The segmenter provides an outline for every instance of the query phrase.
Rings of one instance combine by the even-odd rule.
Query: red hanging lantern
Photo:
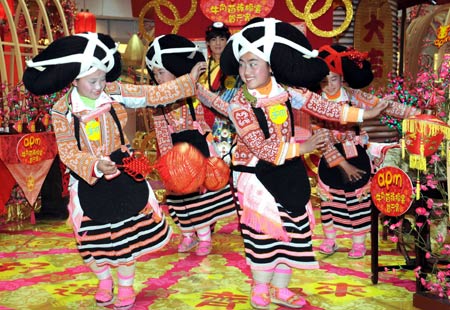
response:
[[[404,120],[402,126],[404,134],[404,138],[402,142],[402,148],[406,148],[410,155],[410,167],[417,169],[422,171],[426,169],[426,157],[427,157],[437,152],[440,145],[444,137],[448,139],[450,135],[450,129],[447,124],[437,117],[433,115],[425,114],[421,114]]]
[[[74,27],[75,33],[90,32],[96,32],[96,19],[95,15],[88,10],[84,11],[82,10],[76,15],[75,20]]]

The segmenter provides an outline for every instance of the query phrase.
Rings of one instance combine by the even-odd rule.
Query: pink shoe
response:
[[[334,239],[325,239],[319,247],[319,252],[323,254],[330,255],[334,254],[337,251],[338,247]]]
[[[113,291],[114,291],[112,278],[107,278],[109,279],[100,280],[98,286],[97,291],[95,295],[95,299],[98,306],[107,306],[113,303],[114,301],[114,296]]]
[[[133,308],[135,301],[136,297],[132,286],[119,286],[117,298],[117,300],[114,304],[114,310],[128,310]]]
[[[263,310],[267,310],[270,309],[270,304],[269,285],[266,283],[259,283],[253,285],[251,293],[251,298],[250,302],[253,309]]]
[[[363,258],[365,255],[367,250],[364,244],[365,243],[353,243],[352,248],[348,254],[348,257],[352,259],[356,259]]]
[[[182,242],[179,244],[178,248],[178,252],[181,253],[188,252],[198,244],[198,240],[194,237],[194,238],[190,236],[184,236]]]
[[[204,256],[209,255],[212,249],[212,242],[210,241],[200,241],[197,249],[196,250],[196,254],[200,256]]]
[[[291,308],[302,308],[306,303],[305,299],[289,290],[288,288],[279,288],[272,286],[270,288],[270,297],[272,302],[276,304]]]

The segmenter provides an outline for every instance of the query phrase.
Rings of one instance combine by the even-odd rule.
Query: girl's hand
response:
[[[105,175],[111,175],[117,173],[117,169],[116,164],[112,161],[108,159],[101,159],[98,161],[97,168],[100,171]]]
[[[343,175],[345,182],[345,183],[356,182],[360,180],[366,173],[366,172],[357,168],[349,163],[345,160],[338,164]]]
[[[316,133],[303,143],[300,144],[300,155],[312,152],[317,149],[322,150],[325,148],[327,141],[327,134],[324,132],[320,132]]]
[[[195,81],[197,81],[202,74],[206,71],[207,66],[206,62],[199,62],[195,64],[190,73],[191,78]]]
[[[364,111],[363,119],[365,120],[368,119],[372,119],[380,115],[381,112],[386,109],[389,105],[389,101],[385,100],[380,100],[380,101],[373,109],[367,110]]]

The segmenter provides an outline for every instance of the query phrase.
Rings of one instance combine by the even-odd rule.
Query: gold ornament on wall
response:
[[[140,39],[137,34],[133,34],[129,41],[128,41],[126,49],[124,53],[123,58],[125,64],[131,66],[138,66],[140,67],[143,60],[143,58],[146,52],[146,49],[143,43]]]
[[[173,26],[171,33],[175,34],[179,31],[179,27],[184,24],[191,20],[196,11],[197,5],[197,0],[191,0],[191,6],[187,14],[183,17],[181,17],[177,8],[170,0],[152,0],[147,3],[142,9],[139,15],[139,30],[144,38],[149,42],[153,40],[154,36],[154,31],[149,35],[145,29],[144,24],[144,20],[145,16],[150,9],[154,8],[156,15],[161,21],[167,25]],[[173,19],[165,16],[161,10],[161,5],[169,9],[173,15]]]
[[[293,3],[293,0],[286,0],[286,4],[290,12],[295,16],[300,19],[304,20],[307,26],[309,31],[320,37],[334,37],[344,32],[349,26],[352,20],[353,16],[353,8],[351,0],[342,0],[346,13],[345,19],[343,23],[337,28],[330,31],[322,30],[313,24],[313,20],[318,18],[324,15],[330,8],[335,9],[332,6],[334,0],[326,0],[325,4],[318,10],[314,12],[311,12],[312,7],[318,1],[314,0],[308,0],[306,4],[303,12],[298,10]]]

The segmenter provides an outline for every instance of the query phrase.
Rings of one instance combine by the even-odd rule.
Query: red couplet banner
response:
[[[231,0],[200,0],[200,7],[204,15],[209,19],[213,21],[220,21],[229,26],[242,26],[255,17],[266,17],[271,11],[274,6],[275,0],[242,0],[238,2]]]
[[[407,174],[402,170],[396,167],[387,166],[380,169],[377,172],[374,176],[371,183],[371,194],[374,204],[381,213],[390,216],[399,216],[405,213],[410,207],[412,203],[412,199],[413,188],[411,180]]]

